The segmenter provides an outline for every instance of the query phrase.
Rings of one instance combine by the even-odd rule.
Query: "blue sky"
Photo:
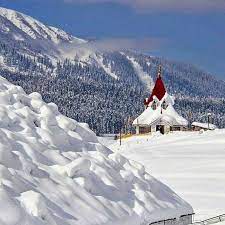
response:
[[[141,43],[144,39],[157,40],[157,45],[145,43],[144,48],[146,52],[152,55],[162,56],[167,58],[194,64],[205,70],[225,79],[225,0],[0,0],[0,5],[9,8],[14,9],[32,16],[47,24],[59,27],[79,37],[85,38],[112,39],[137,40]]]

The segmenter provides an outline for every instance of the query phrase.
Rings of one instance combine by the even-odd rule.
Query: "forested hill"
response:
[[[163,67],[163,78],[169,92],[176,96],[176,107],[185,117],[191,121],[197,120],[204,121],[208,112],[212,113],[213,122],[221,127],[225,127],[225,82],[220,80],[205,72],[191,65],[170,61],[160,58],[152,57],[127,51],[119,52],[107,52],[92,51],[85,46],[87,42],[84,40],[78,39],[56,28],[49,27],[24,15],[10,10],[0,9],[0,74],[15,84],[21,85],[28,93],[36,91],[41,93],[45,101],[49,102],[53,101],[59,106],[59,110],[66,115],[82,122],[87,122],[91,128],[99,133],[116,133],[129,117],[133,118],[143,111],[143,99],[149,95],[157,73],[157,68],[160,63]],[[66,43],[73,48],[73,55],[67,59],[67,53],[62,47]]]

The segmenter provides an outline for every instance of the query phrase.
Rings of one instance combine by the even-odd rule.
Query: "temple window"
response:
[[[162,104],[162,107],[165,111],[167,109],[168,105],[165,100],[164,100]]]
[[[157,105],[156,101],[153,101],[152,106],[151,106],[153,110],[156,110],[157,106]]]

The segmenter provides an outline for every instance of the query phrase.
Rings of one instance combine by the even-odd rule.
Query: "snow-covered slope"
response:
[[[0,225],[75,225],[105,224],[109,222],[117,225],[121,222],[135,218],[135,225],[139,223],[141,219],[148,218],[149,222],[161,219],[171,218],[192,212],[192,208],[166,186],[145,172],[144,167],[133,161],[129,161],[117,153],[114,153],[99,143],[95,135],[86,124],[82,124],[66,117],[59,113],[56,105],[52,103],[46,104],[38,93],[26,95],[21,87],[13,85],[4,79],[0,77]]]
[[[101,40],[91,41],[80,40],[58,29],[47,26],[27,15],[8,9],[1,8],[0,13],[0,74],[15,84],[22,86],[28,92],[41,92],[44,100],[56,102],[59,107],[60,111],[79,121],[88,121],[90,127],[98,133],[117,133],[120,129],[120,121],[126,121],[128,117],[136,118],[143,110],[143,100],[149,95],[159,64],[163,65],[163,78],[166,84],[167,91],[171,94],[176,96],[176,110],[185,118],[189,118],[192,114],[191,122],[195,121],[206,122],[205,112],[211,112],[215,124],[219,127],[225,127],[225,110],[224,103],[225,83],[192,66],[146,55],[125,51],[104,52],[100,45]]]
[[[33,18],[29,16],[19,12],[13,10],[0,7],[0,34],[1,42],[8,44],[11,43],[20,53],[28,55],[33,57],[46,55],[52,60],[54,65],[56,60],[61,60],[70,59],[72,62],[74,59],[82,65],[85,63],[93,64],[104,70],[107,74],[117,80],[117,76],[111,70],[110,65],[104,65],[103,61],[103,57],[101,53],[96,50],[93,50],[88,44],[89,42],[71,35],[60,29],[50,26],[48,26]],[[7,69],[12,70],[12,67]],[[6,68],[8,66],[2,65]]]
[[[12,32],[13,26],[11,25],[14,25],[20,32],[20,33],[16,35],[16,33],[14,36],[15,40],[19,40],[23,41],[26,35],[35,40],[36,39],[42,39],[51,41],[56,44],[58,44],[61,42],[69,42],[84,43],[85,41],[81,39],[76,38],[60,29],[52,27],[47,26],[29,16],[23,14],[16,11],[0,7],[0,12],[1,22],[4,22],[1,20],[5,19],[4,23],[2,23],[0,28],[1,32],[8,33]]]
[[[224,180],[225,165],[224,161],[225,157],[225,130],[214,130],[216,131],[198,132],[175,132],[171,134],[163,136],[159,134],[154,136],[133,137],[122,141],[122,145],[121,149],[117,143],[112,143],[112,139],[109,143],[112,149],[116,151],[120,150],[121,153],[130,159],[136,160],[145,165],[147,171],[149,172],[171,187],[181,196],[187,200],[193,206],[195,213],[195,218],[197,221],[207,219],[225,213],[225,196],[224,192],[225,188],[225,178]],[[106,145],[108,140],[103,140]]]
[[[138,76],[140,80],[146,87],[148,91],[151,91],[154,86],[154,82],[151,76],[149,76],[149,74],[143,71],[143,69],[138,62],[136,62],[134,58],[127,56],[127,58],[132,64],[134,68],[134,69]]]
[[[62,58],[62,46],[66,45],[70,45],[75,46],[83,44],[87,42],[86,40],[80,39],[73,36],[60,29],[50,26],[48,26],[29,16],[13,10],[0,7],[0,34],[1,44],[13,46],[17,52],[29,56],[34,57],[47,55],[51,60],[58,60]]]

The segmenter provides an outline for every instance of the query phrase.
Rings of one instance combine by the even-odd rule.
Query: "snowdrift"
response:
[[[60,114],[56,105],[52,103],[46,104],[38,93],[26,95],[21,87],[13,85],[0,76],[0,225],[70,225],[119,224],[119,221],[125,221],[131,218],[139,218],[140,220],[148,218],[149,222],[192,213],[192,208],[166,186],[161,183],[145,172],[145,168],[139,164],[111,151],[98,142],[96,135],[90,130],[86,124],[79,123]]]

